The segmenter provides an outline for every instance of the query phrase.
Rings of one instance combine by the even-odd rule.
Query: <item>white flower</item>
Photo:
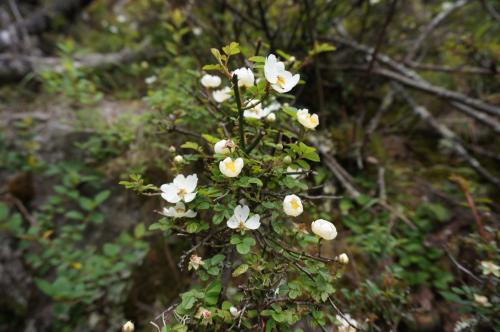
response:
[[[266,121],[271,122],[271,123],[276,121],[276,117],[275,113],[270,113],[265,119]]]
[[[128,19],[127,16],[126,16],[122,14],[121,14],[117,16],[117,21],[121,23],[125,23]]]
[[[214,88],[218,87],[221,83],[221,78],[217,76],[213,75],[205,74],[201,79],[200,81],[203,86],[207,88]]]
[[[134,324],[130,321],[128,321],[123,325],[122,330],[122,332],[133,332],[135,328]]]
[[[176,152],[176,147],[172,145],[168,148],[169,152],[174,153]]]
[[[297,111],[297,118],[300,123],[306,128],[311,129],[313,129],[319,125],[319,119],[317,114],[309,114],[309,111],[306,109],[301,109]]]
[[[375,5],[379,3],[381,1],[379,0],[370,0],[369,2],[371,5]]]
[[[498,278],[499,276],[500,278],[500,267],[492,262],[490,261],[481,261],[482,274],[487,275],[491,274]]]
[[[257,119],[261,119],[269,114],[269,112],[264,111],[262,108],[262,104],[256,99],[252,99],[244,106],[246,107],[250,107],[243,112],[243,116],[246,118]]]
[[[275,101],[273,101],[273,102],[264,108],[264,112],[265,111],[269,113],[279,110],[281,108],[281,104],[279,102]]]
[[[480,305],[486,307],[490,307],[491,305],[491,304],[486,296],[478,295],[479,294],[474,294],[474,301]]]
[[[267,80],[271,85],[274,90],[281,93],[285,93],[291,90],[298,82],[300,78],[300,74],[293,75],[288,71],[285,70],[285,66],[283,62],[279,62],[274,54],[270,54],[265,61],[264,70],[265,76]]]
[[[311,227],[313,232],[320,237],[326,240],[330,240],[335,239],[337,235],[337,231],[334,225],[330,222],[322,219],[317,219],[319,220],[313,221]]]
[[[120,31],[119,30],[116,26],[112,25],[109,29],[111,33],[116,34]]]
[[[231,153],[233,152],[235,147],[235,143],[231,140],[230,139],[226,140],[224,139],[225,140],[221,140],[214,145],[214,152],[218,154],[222,154],[226,155]]]
[[[161,197],[167,201],[171,203],[176,203],[182,200],[187,203],[192,201],[196,195],[195,189],[196,189],[198,179],[196,174],[193,174],[186,177],[181,174],[175,177],[172,183],[167,184],[163,184],[160,188],[162,192]]]
[[[192,30],[192,31],[195,36],[199,36],[201,35],[203,31],[202,28],[198,27],[194,27]]]
[[[224,87],[224,88],[217,90],[213,91],[212,95],[214,99],[217,103],[221,103],[225,101],[231,97],[230,91],[231,93],[231,88],[228,87]]]
[[[255,99],[251,99],[245,106],[246,107],[251,107],[244,111],[244,116],[245,118],[249,118],[260,119],[266,117],[270,112],[271,111],[262,108],[262,105],[259,100]]]
[[[300,198],[296,195],[288,195],[284,198],[283,203],[283,209],[284,211],[287,215],[295,217],[300,215],[303,211],[303,206]]]
[[[229,309],[230,312],[233,317],[238,317],[240,314],[240,309],[239,311],[236,307],[232,306]]]
[[[288,172],[286,173],[298,173],[303,172],[303,169],[298,167],[296,168],[291,167],[293,166],[288,166],[286,171]],[[290,176],[295,179],[302,175],[303,174],[290,174],[287,176]],[[288,155],[287,157],[289,157]]]
[[[252,87],[254,84],[254,75],[251,69],[250,68],[242,67],[243,68],[236,69],[233,73],[233,75],[237,75],[238,79],[238,86],[241,87]]]
[[[177,163],[181,163],[185,160],[184,159],[182,155],[176,155],[174,158],[174,162]]]
[[[194,254],[195,255],[191,255],[190,260],[188,266],[188,270],[195,269],[193,270],[198,270],[200,266],[204,265],[205,263],[200,256],[198,256]]]
[[[148,85],[150,85],[154,83],[155,81],[156,83],[157,77],[155,75],[151,75],[153,76],[150,76],[145,79],[145,83]]]
[[[175,218],[173,219],[182,218],[192,218],[196,217],[197,214],[198,213],[190,209],[186,211],[186,207],[184,203],[180,201],[176,203],[175,207],[163,208],[163,212],[161,214],[165,216]]]
[[[260,217],[257,213],[248,219],[250,211],[249,206],[243,205],[244,206],[238,205],[234,210],[234,214],[227,222],[227,226],[232,229],[251,230],[257,230],[260,226]]]
[[[219,164],[219,168],[222,174],[226,176],[227,177],[236,177],[240,174],[242,169],[244,165],[244,162],[242,158],[238,158],[234,160],[232,158],[228,157],[227,158],[220,162]]]
[[[352,318],[349,314],[344,314],[343,317],[340,315],[336,315],[336,319],[339,323],[338,327],[338,331],[341,332],[357,332],[356,327],[357,329],[358,325],[357,321]]]
[[[348,264],[349,262],[349,258],[347,254],[345,253],[340,254],[337,258],[337,261],[341,263],[342,264]]]

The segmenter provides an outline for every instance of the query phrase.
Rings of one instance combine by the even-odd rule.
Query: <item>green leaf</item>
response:
[[[250,265],[245,264],[241,264],[233,271],[232,275],[233,277],[237,277],[243,274],[248,270],[249,266]]]
[[[87,211],[90,211],[94,209],[95,207],[94,201],[86,197],[82,197],[79,199],[79,203],[82,208]]]
[[[190,149],[200,152],[202,151],[202,149],[197,143],[193,142],[185,142],[185,143],[181,145],[181,148]]]
[[[252,62],[265,63],[266,58],[262,56],[253,56],[248,59],[248,60]]]
[[[105,255],[113,257],[117,255],[120,251],[120,247],[118,245],[110,243],[106,243],[103,247],[103,251]]]
[[[111,192],[109,190],[105,190],[97,194],[94,198],[94,202],[96,206],[100,205],[102,203],[109,197]]]
[[[146,233],[146,229],[144,223],[140,223],[136,225],[134,229],[134,237],[138,239],[142,238],[145,234]]]
[[[202,70],[207,71],[217,70],[218,71],[223,70],[223,66],[219,64],[207,64],[202,67]]]
[[[208,134],[202,134],[202,137],[208,142],[214,144],[220,141],[220,139]]]
[[[216,305],[218,300],[219,295],[222,289],[221,282],[217,280],[217,281],[212,282],[207,288],[206,287],[204,300],[205,304],[210,305]]]
[[[74,210],[67,212],[65,215],[65,217],[69,219],[82,220],[84,219],[84,215],[80,212],[75,210]]]
[[[240,53],[239,43],[235,42],[232,42],[228,45],[223,47],[222,49],[226,55],[230,56],[233,55]]]

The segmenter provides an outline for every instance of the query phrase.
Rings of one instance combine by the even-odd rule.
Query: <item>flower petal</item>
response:
[[[192,174],[187,177],[185,183],[186,185],[185,190],[188,192],[193,192],[196,188],[198,180],[197,174]]]
[[[254,230],[258,229],[260,226],[260,215],[256,214],[251,217],[245,222],[245,226],[247,229]]]
[[[196,196],[196,192],[192,193],[189,193],[185,195],[184,196],[184,201],[187,203],[191,202]]]
[[[246,205],[240,206],[242,205],[238,205],[234,210],[234,215],[239,219],[237,220],[246,221],[249,215],[250,210],[248,206]]]
[[[173,184],[166,184],[161,186],[161,188],[163,192],[161,195],[162,198],[171,203],[175,203],[179,202],[181,198],[178,196],[177,191],[177,187]]]
[[[235,216],[233,215],[227,222],[227,226],[232,229],[237,229],[239,226],[239,222]]]

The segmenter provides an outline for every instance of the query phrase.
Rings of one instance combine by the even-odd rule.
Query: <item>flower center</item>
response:
[[[316,125],[318,123],[316,119],[311,116],[313,115],[309,114],[308,113],[307,118],[313,125]]]
[[[300,206],[297,200],[296,199],[292,199],[294,200],[291,200],[290,204],[293,210],[294,208],[295,210],[299,208]]]
[[[177,193],[178,196],[182,198],[184,198],[184,197],[187,193],[188,192],[184,189],[179,189]]]
[[[277,78],[277,84],[281,86],[282,87],[284,87],[285,83],[285,79],[282,76],[278,75]]]
[[[229,162],[226,163],[226,168],[230,170],[232,172],[236,172],[236,169],[235,162],[233,161]]]
[[[179,214],[181,214],[185,212],[185,210],[181,208],[175,208],[175,211]]]

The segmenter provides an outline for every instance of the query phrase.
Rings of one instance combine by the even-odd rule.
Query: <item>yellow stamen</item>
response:
[[[300,206],[297,200],[296,199],[292,199],[294,200],[291,200],[290,204],[293,210],[294,209],[298,209]]]
[[[279,75],[277,77],[277,83],[275,84],[281,85],[279,86],[284,87],[285,83],[285,81],[283,77]]]
[[[236,172],[236,169],[235,162],[233,161],[229,162],[226,163],[226,168],[233,172]]]
[[[318,121],[309,114],[308,113],[307,118],[313,125],[317,125],[318,123]]]
[[[181,198],[185,198],[183,197],[187,194],[186,190],[182,189],[180,189],[177,193],[177,195],[181,197]]]

